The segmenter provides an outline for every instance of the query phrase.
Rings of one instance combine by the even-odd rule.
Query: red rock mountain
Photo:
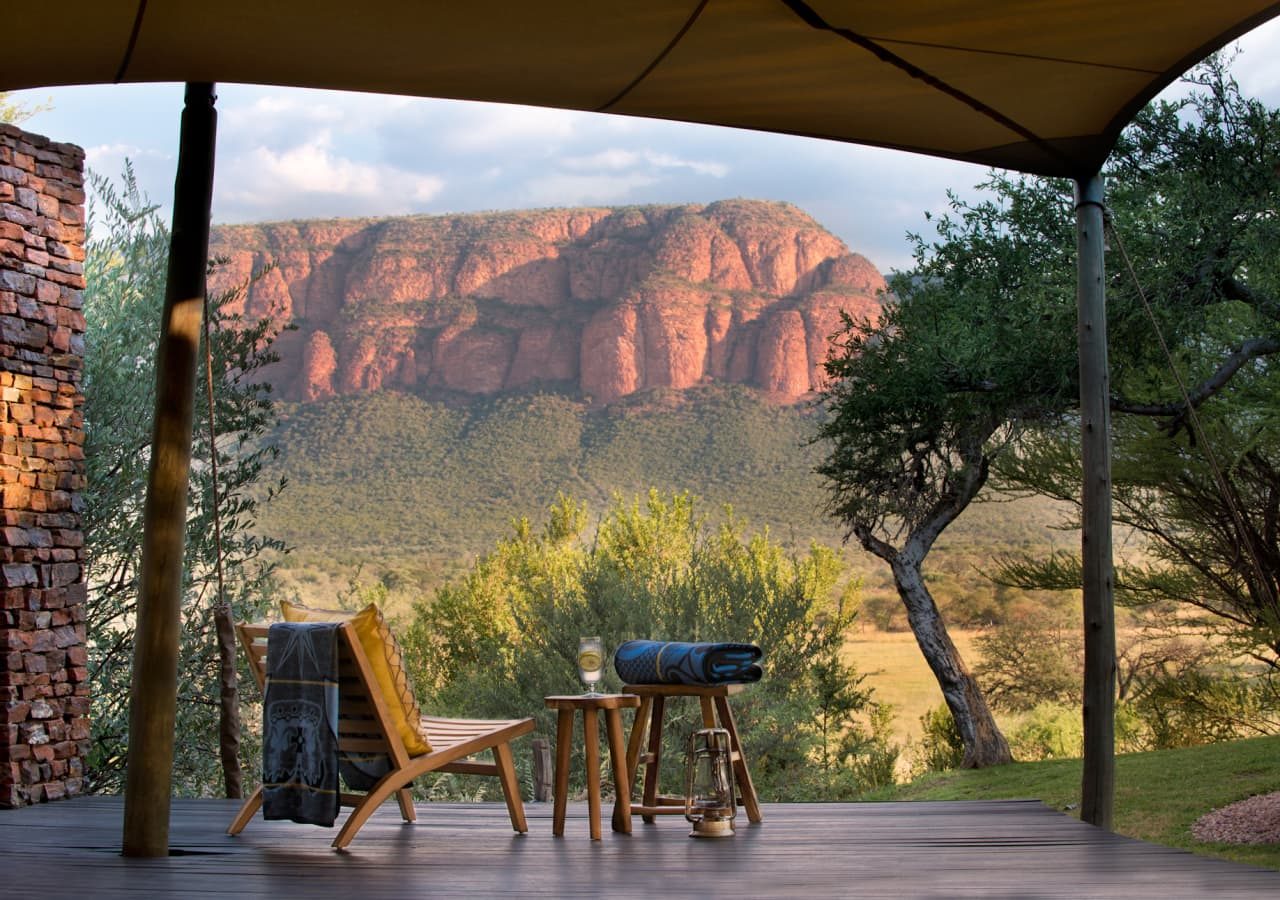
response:
[[[212,287],[238,282],[268,262],[276,264],[247,292],[243,312],[295,325],[276,342],[282,360],[268,376],[284,399],[305,400],[389,388],[425,393],[489,394],[536,383],[574,386],[599,404],[651,387],[684,388],[710,379],[753,385],[785,403],[820,387],[829,337],[840,324],[840,311],[875,317],[885,283],[879,272],[799,209],[789,204],[738,200],[699,205],[567,209],[379,219],[312,221],[217,227],[210,252],[228,259]]]

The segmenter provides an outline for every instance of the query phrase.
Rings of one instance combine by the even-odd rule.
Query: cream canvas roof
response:
[[[53,6],[28,1],[9,4],[3,17],[6,37],[0,56],[0,90],[83,83],[215,81],[302,86],[593,110],[791,133],[897,148],[1042,174],[1089,175],[1099,167],[1119,131],[1140,106],[1197,60],[1280,11],[1280,3],[1257,0],[739,0],[361,0],[149,0],[65,0]]]

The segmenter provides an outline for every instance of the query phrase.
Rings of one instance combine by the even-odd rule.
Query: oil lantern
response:
[[[692,824],[691,837],[724,837],[733,835],[736,803],[730,736],[727,730],[722,728],[706,728],[694,732],[689,738],[686,767],[685,818]]]

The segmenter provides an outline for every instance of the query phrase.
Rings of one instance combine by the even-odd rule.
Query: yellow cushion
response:
[[[282,600],[281,611],[286,622],[351,622],[367,658],[392,719],[410,757],[431,753],[431,747],[421,727],[421,713],[403,665],[401,650],[377,606],[373,603],[356,613],[340,610],[317,610]]]

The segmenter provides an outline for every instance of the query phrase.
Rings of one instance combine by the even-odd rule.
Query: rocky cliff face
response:
[[[536,383],[573,385],[600,404],[652,387],[684,388],[710,379],[750,384],[787,403],[821,386],[828,336],[838,328],[841,312],[875,317],[884,280],[874,267],[792,205],[752,201],[724,201],[707,205],[572,209],[368,220],[334,220],[215,228],[210,253],[230,259],[215,277],[214,289],[243,280],[270,261],[276,265],[250,287],[241,312],[295,325],[276,343],[282,359],[268,375],[285,399],[309,400],[384,388],[482,395]]]

